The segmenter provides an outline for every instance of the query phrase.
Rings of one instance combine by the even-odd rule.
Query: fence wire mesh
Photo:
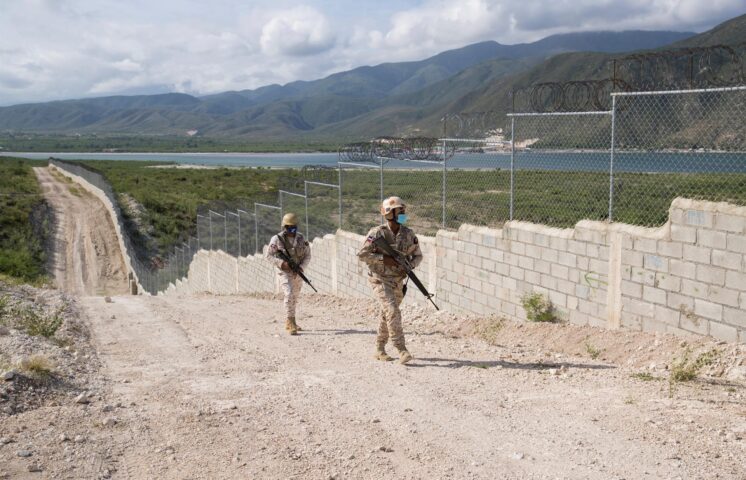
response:
[[[561,227],[571,227],[581,219],[603,220],[609,216],[609,188],[611,137],[611,112],[586,113],[519,115],[511,116],[514,149],[513,168],[513,219]]]
[[[322,237],[327,234],[334,233],[340,226],[339,193],[339,189],[338,185],[326,183],[309,181],[305,183],[306,196],[308,203],[305,231],[308,239]]]
[[[446,162],[445,179],[444,225],[448,229],[456,229],[463,224],[468,224],[498,227],[509,219],[510,199],[510,146],[501,136],[487,140],[481,139],[448,139],[446,150],[452,150],[455,154]]]
[[[257,252],[261,251],[261,248],[269,243],[271,239],[280,229],[281,218],[282,218],[280,205],[272,205],[255,203],[255,209],[256,221],[255,226],[256,244],[259,248]]]
[[[677,197],[746,204],[746,87],[731,89],[667,92],[647,94],[627,94],[615,96],[616,125],[615,136],[613,221],[649,226],[660,225],[666,222],[671,201]]]
[[[381,223],[380,205],[383,198],[382,183],[382,170],[381,165],[370,164],[370,165],[339,162],[339,176],[342,210],[342,229],[364,235],[373,226]]]
[[[432,161],[432,163],[412,162],[407,166],[399,165],[395,168],[384,168],[383,197],[397,196],[402,198],[407,206],[408,225],[423,235],[434,235],[442,225],[443,185],[443,162]]]

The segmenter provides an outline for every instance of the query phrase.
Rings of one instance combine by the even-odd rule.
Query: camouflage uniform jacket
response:
[[[362,248],[358,253],[359,259],[368,265],[370,275],[374,276],[390,278],[404,278],[407,274],[400,266],[384,266],[383,254],[379,252],[373,243],[378,237],[384,237],[389,244],[396,250],[404,254],[409,261],[412,268],[416,268],[421,262],[423,257],[417,237],[411,229],[405,226],[400,226],[398,233],[394,234],[386,223],[371,229]]]
[[[268,251],[266,256],[277,268],[281,268],[283,261],[279,255],[278,251],[286,251],[286,247],[285,242],[287,245],[287,252],[293,260],[305,270],[311,258],[311,252],[309,244],[300,233],[296,233],[294,238],[287,236],[285,232],[280,232],[272,237],[270,241]]]

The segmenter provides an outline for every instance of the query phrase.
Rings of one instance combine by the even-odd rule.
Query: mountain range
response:
[[[357,68],[312,81],[298,81],[283,85],[270,85],[252,90],[233,91],[199,97],[178,93],[132,96],[115,96],[0,107],[0,131],[45,133],[182,135],[195,130],[202,136],[238,137],[247,141],[271,140],[304,141],[364,139],[381,135],[436,134],[441,117],[448,112],[488,110],[507,111],[510,90],[538,82],[609,77],[609,59],[622,53],[668,47],[676,48],[746,41],[746,19],[745,15],[724,23],[705,33],[648,31],[590,32],[554,35],[532,43],[503,45],[493,41],[483,42],[444,52],[421,61],[392,63]]]

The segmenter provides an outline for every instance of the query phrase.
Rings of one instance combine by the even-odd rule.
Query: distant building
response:
[[[186,132],[189,137],[191,137],[196,135],[200,132],[198,131],[200,130],[194,129]]]

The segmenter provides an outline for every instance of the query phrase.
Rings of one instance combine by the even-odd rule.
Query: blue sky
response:
[[[0,5],[0,105],[116,94],[153,93],[172,91],[201,95],[224,91],[254,88],[267,84],[314,79],[362,65],[421,59],[443,51],[487,39],[509,44],[533,41],[552,34],[575,31],[640,29],[653,30],[702,31],[746,11],[746,0],[443,0],[397,1],[312,0],[303,2],[283,0],[1,0]]]

